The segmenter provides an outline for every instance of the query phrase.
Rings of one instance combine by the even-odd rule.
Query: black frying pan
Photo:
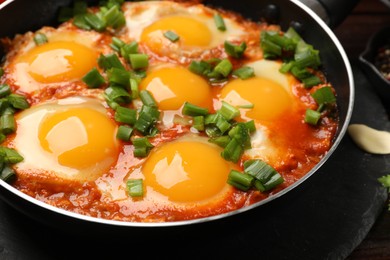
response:
[[[162,235],[176,231],[181,233],[189,231],[209,229],[211,222],[234,222],[238,217],[243,218],[249,215],[257,214],[265,204],[274,203],[274,199],[278,198],[297,187],[318,170],[328,159],[338,146],[346,131],[352,112],[354,100],[354,85],[352,71],[346,55],[341,45],[333,33],[331,29],[338,25],[358,0],[344,1],[325,1],[305,0],[312,7],[309,8],[298,0],[243,0],[239,1],[213,0],[207,0],[203,3],[216,7],[221,7],[236,11],[253,20],[265,19],[271,22],[280,24],[283,30],[292,25],[296,28],[306,41],[319,50],[327,78],[334,86],[338,95],[338,105],[340,117],[340,126],[336,134],[334,143],[327,155],[307,175],[291,186],[277,194],[254,205],[222,215],[196,220],[165,223],[135,223],[112,221],[88,217],[58,209],[36,200],[18,191],[3,181],[0,181],[0,197],[13,207],[33,218],[65,230],[82,231],[79,233],[101,233],[106,232],[117,235],[131,232],[131,234],[140,233],[145,234]],[[57,12],[59,7],[71,4],[71,0],[59,0],[55,1],[45,0],[15,0],[6,2],[0,5],[0,37],[12,36],[16,33],[21,33],[31,30],[35,30],[45,25],[56,25]],[[322,19],[313,12],[314,8],[321,15]]]

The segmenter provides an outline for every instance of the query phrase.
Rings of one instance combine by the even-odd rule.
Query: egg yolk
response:
[[[235,106],[251,105],[253,108],[243,110],[241,114],[251,119],[266,120],[271,120],[276,119],[291,108],[292,104],[292,98],[283,86],[271,80],[259,77],[254,77],[245,80],[235,79],[226,85],[224,87],[221,92],[221,99]]]
[[[179,40],[182,47],[207,47],[210,43],[212,39],[212,35],[209,29],[205,24],[200,21],[190,17],[182,16],[169,16],[158,20],[153,23],[144,29],[141,35],[141,41],[147,44],[151,49],[155,51],[159,51],[163,47],[163,43],[162,38],[164,33],[168,31],[172,31],[181,38]]]
[[[154,70],[147,74],[147,77],[140,83],[140,89],[145,89],[151,92],[157,103],[159,108],[163,110],[177,110],[187,101],[196,105],[207,108],[212,108],[212,103],[211,90],[206,80],[199,76],[182,67],[166,67]]]
[[[39,127],[38,137],[41,147],[55,157],[59,164],[64,166],[81,170],[82,169],[97,166],[103,161],[108,158],[116,159],[118,155],[118,150],[115,144],[115,135],[116,127],[114,123],[109,120],[106,115],[93,109],[85,107],[78,107],[56,112],[48,115],[43,119]]]
[[[50,42],[35,47],[20,58],[20,62],[26,64],[26,72],[36,81],[42,83],[54,83],[83,78],[82,77],[90,70],[97,65],[97,53],[93,50],[84,45],[70,41],[56,41]]]
[[[229,163],[220,156],[221,150],[219,147],[197,141],[182,141],[173,142],[167,143],[160,147],[153,150],[143,166],[142,171],[145,177],[145,185],[152,188],[156,191],[167,197],[170,201],[177,202],[196,202],[211,198],[219,193],[226,185],[228,175],[230,171]]]

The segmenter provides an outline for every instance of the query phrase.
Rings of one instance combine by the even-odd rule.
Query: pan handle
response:
[[[336,28],[350,13],[360,0],[299,0],[305,4],[309,7],[315,12],[327,23],[330,28]]]

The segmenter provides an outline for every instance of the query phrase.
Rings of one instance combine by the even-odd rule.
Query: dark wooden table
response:
[[[390,26],[390,8],[379,0],[361,0],[350,15],[334,30],[341,43],[344,47],[351,62],[357,62],[360,53],[364,50],[368,40],[376,31],[385,26]],[[390,259],[390,211],[385,207],[383,211],[370,231],[362,242],[347,259],[352,260],[369,259],[380,260]],[[387,170],[390,174],[390,169]]]

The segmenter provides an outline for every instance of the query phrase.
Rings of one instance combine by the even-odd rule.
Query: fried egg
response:
[[[245,30],[242,25],[232,18],[222,15],[226,26],[226,30],[222,31],[218,29],[214,21],[213,15],[218,12],[199,4],[192,5],[188,5],[167,1],[147,1],[135,3],[128,2],[123,5],[126,19],[126,23],[129,38],[145,44],[154,52],[162,55],[166,55],[170,56],[171,53],[181,54],[190,53],[195,54],[202,50],[211,49],[223,44],[225,40],[237,40],[245,34]],[[164,36],[167,31],[171,31],[180,37],[178,41],[173,42]]]
[[[207,141],[207,138],[194,135],[190,136],[189,135],[171,142],[165,143],[154,149],[143,164],[141,170],[144,176],[144,182],[147,189],[158,193],[163,196],[167,200],[174,203],[197,203],[206,201],[221,196],[229,190],[229,186],[226,182],[230,170],[238,167],[222,159],[220,154],[223,149]]]
[[[116,162],[119,152],[118,143],[115,137],[117,126],[107,115],[106,109],[99,99],[80,97],[70,97],[65,99],[43,103],[32,107],[18,114],[16,120],[18,125],[16,135],[13,142],[15,147],[24,158],[23,162],[17,164],[17,171],[21,174],[37,173],[53,175],[60,178],[76,181],[90,181],[95,179],[108,171],[112,164]]]
[[[269,60],[260,60],[246,64],[246,66],[253,67],[255,76],[244,80],[238,78],[233,79],[224,86],[220,93],[220,100],[226,101],[230,104],[240,108],[242,118],[248,120],[270,121],[279,119],[283,115],[293,110],[295,100],[292,93],[292,86],[298,82],[292,75],[280,73],[279,70],[281,64],[280,62]]]
[[[102,38],[102,35],[96,32],[88,31],[73,30],[64,28],[56,29],[49,27],[45,27],[38,31],[46,36],[48,42],[37,45],[33,40],[34,34],[30,33],[25,35],[23,40],[19,38],[14,43],[19,47],[13,51],[14,55],[7,66],[10,71],[10,78],[20,90],[26,93],[33,93],[47,86],[56,86],[71,83],[75,81],[80,81],[83,76],[94,67],[97,67],[97,60],[99,53],[103,50],[97,45]]]

